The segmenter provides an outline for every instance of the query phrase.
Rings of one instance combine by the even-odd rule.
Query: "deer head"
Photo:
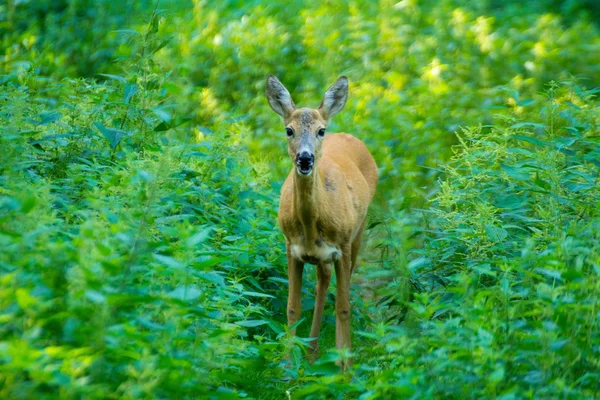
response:
[[[322,101],[317,109],[305,108],[296,108],[289,92],[285,87],[273,74],[267,78],[266,93],[271,108],[283,118],[288,142],[288,152],[296,166],[297,176],[310,176],[320,157],[322,143],[329,120],[336,114],[342,110],[348,97],[348,79],[344,76],[340,77],[326,92]]]

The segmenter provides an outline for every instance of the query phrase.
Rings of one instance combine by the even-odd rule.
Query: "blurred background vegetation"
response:
[[[599,177],[600,8],[595,0],[484,1],[434,0],[373,1],[309,0],[291,2],[138,0],[9,0],[0,5],[0,393],[1,398],[462,398],[597,398],[600,394],[600,200]],[[303,293],[304,320],[297,338],[288,338],[285,324],[287,281],[284,242],[276,222],[279,189],[289,167],[283,127],[264,99],[264,81],[273,72],[285,83],[299,106],[317,106],[326,87],[344,74],[351,83],[349,103],[328,130],[351,132],[367,143],[380,168],[380,184],[371,212],[360,264],[352,284],[354,369],[342,376],[335,365],[334,287],[330,289],[322,335],[322,356],[311,365],[303,358],[313,302],[314,268],[308,266]],[[291,350],[293,367],[282,368],[282,357]]]

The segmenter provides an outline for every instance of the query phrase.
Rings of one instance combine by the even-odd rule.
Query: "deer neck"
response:
[[[294,208],[303,228],[304,238],[307,243],[314,243],[318,238],[317,224],[316,224],[319,213],[319,207],[322,203],[322,194],[324,190],[323,183],[320,176],[319,170],[315,164],[312,174],[308,176],[301,176],[297,174],[294,175]]]

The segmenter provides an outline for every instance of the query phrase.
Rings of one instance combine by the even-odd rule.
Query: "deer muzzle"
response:
[[[298,173],[301,175],[307,176],[311,174],[313,168],[314,162],[314,154],[305,151],[300,153],[296,155],[296,164]]]

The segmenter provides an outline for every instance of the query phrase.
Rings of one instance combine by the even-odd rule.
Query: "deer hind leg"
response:
[[[315,339],[310,343],[313,351],[313,360],[318,356],[318,338],[320,334],[321,323],[323,316],[323,312],[327,294],[328,288],[330,284],[332,273],[330,264],[319,263],[316,268],[317,276],[317,282],[315,292],[315,302],[313,318],[311,328],[310,337]]]
[[[351,244],[349,243],[342,247],[342,257],[334,262],[337,286],[335,310],[336,314],[336,348],[351,350],[350,320],[351,314],[350,297],[350,281],[352,265],[351,250]],[[339,363],[344,371],[353,364],[350,358]]]
[[[304,266],[304,263],[297,260],[291,256],[289,243],[287,246],[288,270],[288,277],[289,287],[287,309],[288,326],[291,326],[297,322],[300,317],[301,311],[301,298],[302,278]],[[296,330],[295,328],[290,331],[291,335],[295,335]]]
[[[361,246],[362,240],[362,236],[365,226],[366,222],[366,218],[365,218],[357,235],[352,242],[351,251],[351,271],[352,273],[355,269],[356,263],[359,251]]]

